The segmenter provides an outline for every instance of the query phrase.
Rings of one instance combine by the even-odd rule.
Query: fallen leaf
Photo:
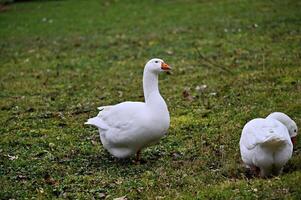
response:
[[[168,55],[172,55],[174,52],[171,50],[167,50],[165,51]]]
[[[45,182],[50,185],[58,185],[58,182],[53,179],[55,178],[53,178],[48,174],[47,173],[44,177]]]
[[[26,180],[27,178],[27,176],[23,175],[17,175],[17,179],[20,180]]]
[[[192,101],[193,100],[193,96],[191,96],[188,89],[184,89],[183,93],[182,91],[182,96],[187,100]]]
[[[204,85],[200,85],[196,86],[195,90],[200,93],[201,93],[206,90],[207,86],[208,85],[202,84]]]
[[[98,142],[94,140],[91,140],[91,143],[96,146],[97,144],[98,146]]]
[[[126,195],[121,197],[115,198],[112,200],[127,200]]]
[[[182,157],[183,155],[182,154],[178,152],[174,152],[173,154],[172,152],[172,156],[173,160],[176,160]]]
[[[9,155],[8,153],[7,157],[8,155],[9,160],[14,160],[18,159],[18,156]]]
[[[54,143],[50,143],[47,145],[51,148],[54,148],[55,146],[55,144]]]
[[[98,193],[98,197],[101,198],[107,197],[106,196],[106,194],[104,193]]]
[[[118,96],[121,98],[123,96],[123,92],[122,91],[118,91]]]

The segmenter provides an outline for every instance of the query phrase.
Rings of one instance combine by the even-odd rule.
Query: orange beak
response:
[[[291,136],[291,140],[294,146],[296,143],[296,136],[292,137]]]
[[[164,63],[161,63],[161,69],[165,71],[167,71],[171,70],[171,68],[168,64]]]

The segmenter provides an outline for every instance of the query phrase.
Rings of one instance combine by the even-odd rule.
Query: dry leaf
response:
[[[50,185],[58,185],[58,182],[53,179],[49,174],[46,174],[44,177],[45,182]]]
[[[97,144],[98,146],[98,142],[94,140],[91,140],[91,143],[96,146]]]
[[[202,93],[204,90],[205,92],[205,90],[207,87],[207,85],[203,84],[204,85],[200,85],[196,86],[195,90],[200,93]]]
[[[98,197],[101,198],[105,198],[106,196],[106,194],[104,193],[98,193]]]
[[[14,160],[18,159],[18,156],[13,156],[8,154],[7,157],[8,155],[9,160]]]
[[[183,97],[187,100],[192,101],[193,100],[193,96],[191,96],[188,89],[184,89],[184,91],[182,93]]]
[[[126,195],[121,197],[115,198],[113,199],[115,200],[127,200]]]

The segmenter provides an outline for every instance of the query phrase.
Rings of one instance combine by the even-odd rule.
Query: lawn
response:
[[[216,0],[212,1],[198,0],[101,0],[72,0],[52,1],[40,0],[10,4],[0,12],[0,155],[0,199],[42,199],[59,198],[82,199],[112,199],[124,196],[129,199],[301,199],[301,140],[299,136],[292,158],[286,166],[283,175],[268,179],[250,177],[241,162],[238,143],[243,125],[252,118],[263,117],[274,111],[286,112],[301,127],[301,2],[296,0],[253,0]],[[135,164],[132,159],[118,160],[110,156],[101,145],[97,129],[83,124],[88,118],[96,115],[98,106],[115,104],[126,100],[143,101],[142,80],[143,67],[147,60],[156,56],[173,66],[173,75],[161,74],[159,83],[161,95],[165,98],[171,115],[171,124],[168,135],[156,145],[142,151],[143,163]]]

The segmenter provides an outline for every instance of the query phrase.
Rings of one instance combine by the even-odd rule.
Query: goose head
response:
[[[286,126],[289,132],[289,134],[291,138],[293,144],[297,143],[296,142],[296,138],[298,130],[298,128],[295,122],[290,117],[283,113],[279,112],[273,112],[266,118],[271,118],[275,119],[279,121]]]
[[[161,59],[155,58],[154,58],[150,60],[146,63],[145,68],[147,70],[156,74],[160,73],[161,72],[167,72],[171,70],[171,67],[167,64]]]

